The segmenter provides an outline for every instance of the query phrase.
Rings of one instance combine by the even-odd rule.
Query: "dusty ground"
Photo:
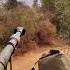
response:
[[[63,53],[65,54],[68,59],[69,59],[70,55],[69,51],[70,53],[70,47],[64,43],[60,41],[55,41],[57,40],[53,41],[54,43],[54,45],[50,46],[42,47],[44,48],[39,48],[35,50],[30,51],[27,53],[25,53],[25,54],[21,56],[13,57],[12,62],[13,70],[30,70],[34,64],[41,56],[41,54],[45,52],[48,53],[49,50],[52,49],[58,49]],[[8,70],[9,70],[9,66],[8,65]]]

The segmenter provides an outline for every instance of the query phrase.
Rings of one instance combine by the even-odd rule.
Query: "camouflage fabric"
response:
[[[64,54],[57,54],[59,53],[51,55],[41,58],[38,63],[39,69],[40,70],[70,70],[70,65],[69,61],[65,56]]]

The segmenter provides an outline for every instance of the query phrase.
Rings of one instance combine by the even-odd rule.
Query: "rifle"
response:
[[[14,34],[11,36],[9,41],[3,50],[0,54],[0,70],[7,70],[7,65],[10,59],[11,62],[11,57],[14,51],[16,46],[17,46],[20,41],[20,37],[24,35],[25,34],[25,30],[24,27],[18,27],[14,30]],[[12,66],[11,69],[12,70]],[[10,62],[10,64],[11,64],[11,63]]]

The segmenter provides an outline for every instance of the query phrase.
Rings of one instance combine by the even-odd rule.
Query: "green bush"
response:
[[[62,37],[66,39],[70,38],[70,0],[44,0],[45,2],[44,2],[46,6],[48,6],[46,7],[48,11],[49,10],[50,12],[53,11],[54,16],[53,16],[52,21],[53,21],[53,23],[56,25],[56,28],[57,28],[57,32]],[[50,10],[50,9],[52,9]],[[47,7],[48,7],[48,8]],[[53,8],[54,8],[54,9]],[[53,9],[53,10],[52,10]]]

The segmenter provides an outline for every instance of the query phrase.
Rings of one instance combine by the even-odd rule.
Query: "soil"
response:
[[[13,70],[31,70],[31,69],[36,61],[40,58],[43,53],[48,53],[50,49],[59,49],[61,52],[62,53],[65,55],[66,55],[66,56],[69,60],[70,56],[70,49],[69,45],[68,45],[63,42],[59,40],[55,40],[57,39],[53,40],[52,38],[52,41],[54,44],[50,46],[44,46],[40,48],[34,49],[28,52],[23,55],[18,56],[14,56],[12,59],[12,66]],[[10,70],[9,65],[8,66],[8,70]]]

